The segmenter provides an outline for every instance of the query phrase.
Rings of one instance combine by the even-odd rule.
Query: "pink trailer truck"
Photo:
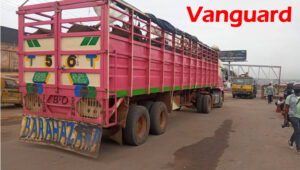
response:
[[[221,107],[223,102],[223,82],[221,78],[217,51],[202,43],[195,37],[176,28],[166,21],[158,18],[151,14],[146,14],[123,1],[117,0],[67,0],[63,1],[24,6],[19,7],[17,13],[19,17],[19,83],[23,96],[23,106],[24,114],[20,134],[20,140],[26,142],[53,146],[76,152],[86,156],[97,157],[103,132],[115,141],[132,145],[141,145],[146,141],[149,134],[161,135],[166,131],[168,114],[184,106],[193,107],[200,113],[209,113],[212,107]]]

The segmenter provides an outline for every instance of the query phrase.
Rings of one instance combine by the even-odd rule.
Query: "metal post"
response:
[[[279,70],[278,83],[278,90],[277,95],[279,95],[279,92],[281,80],[281,67],[280,65]]]
[[[229,70],[228,77],[228,81],[232,80],[231,79],[231,73],[230,68],[231,70],[230,66],[231,62],[229,60],[228,65],[229,63],[229,68],[228,72]]]

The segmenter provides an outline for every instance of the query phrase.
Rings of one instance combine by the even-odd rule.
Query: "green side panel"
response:
[[[89,91],[88,98],[96,98],[96,88],[94,87],[88,87]]]
[[[31,40],[27,40],[27,43],[29,47],[34,47],[34,46]]]
[[[133,96],[138,95],[146,94],[146,89],[134,89],[132,92],[132,94]]]
[[[47,72],[35,72],[33,78],[33,80],[32,81],[36,83],[46,83],[47,78],[49,73]]]
[[[87,85],[89,84],[89,80],[86,74],[87,73],[70,73],[70,76],[72,80],[74,85]]]
[[[206,85],[202,84],[202,88],[205,88],[205,86]]]
[[[147,90],[145,89],[133,89],[132,95],[134,96],[139,95],[147,94]],[[121,90],[117,91],[117,97],[121,97],[128,96],[128,90]],[[158,87],[154,88],[150,88],[150,93],[157,93],[161,92],[161,89]],[[163,90],[165,92],[172,91],[172,87],[164,87]],[[191,85],[190,88],[192,89],[195,88],[201,88],[201,86],[199,85]],[[179,90],[181,90],[181,87],[179,86],[175,86],[174,89],[174,91]],[[189,87],[190,86],[185,85],[187,86],[183,86],[183,89],[188,89]],[[202,85],[202,87],[205,87],[205,85]],[[110,93],[113,93],[113,91],[110,91]]]
[[[91,37],[85,37],[81,43],[80,46],[84,46],[88,45],[89,41],[90,41]]]
[[[182,88],[179,86],[175,86],[174,90],[180,90]]]
[[[30,88],[32,85],[32,83],[27,83],[26,85],[26,89],[27,93],[32,93],[32,89]]]
[[[161,91],[162,90],[158,87],[156,88],[150,88],[150,93],[157,93]]]
[[[165,92],[170,91],[173,89],[170,87],[164,87],[163,91]]]
[[[119,90],[121,91],[117,91],[117,97],[118,97],[128,96],[128,90]]]
[[[208,83],[206,87],[210,87],[210,85]]]
[[[90,45],[94,46],[95,45],[96,45],[99,39],[99,37],[93,37],[89,44]]]
[[[35,47],[40,47],[40,45],[38,41],[39,40],[33,39],[32,41]]]

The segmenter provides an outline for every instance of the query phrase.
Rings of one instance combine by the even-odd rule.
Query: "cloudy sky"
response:
[[[152,13],[158,17],[167,20],[175,26],[189,33],[197,36],[199,40],[211,46],[216,44],[222,50],[235,50],[246,49],[248,53],[248,60],[247,64],[278,65],[283,67],[283,79],[300,79],[300,1],[292,0],[219,0],[203,0],[199,1],[191,0],[142,0],[127,0],[127,2],[133,5],[142,11]],[[200,20],[196,23],[191,23],[186,7],[190,5],[195,12],[201,5],[204,9],[219,10],[223,9],[230,11],[237,9],[246,10],[286,10],[288,6],[292,6],[292,23],[281,23],[278,19],[273,23],[243,23],[241,27],[237,28],[230,27],[230,22],[226,23],[204,23]],[[16,6],[21,4],[26,0],[17,0],[11,1],[5,0],[1,0],[1,25],[17,28],[17,15],[15,14]],[[46,2],[52,0],[29,0],[30,3]]]

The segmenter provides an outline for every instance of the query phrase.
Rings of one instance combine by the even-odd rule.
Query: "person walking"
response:
[[[286,103],[286,112],[288,112],[289,113],[285,114],[284,124],[288,124],[288,121],[290,121],[294,130],[294,131],[289,141],[288,142],[290,147],[293,147],[293,142],[295,141],[297,152],[300,156],[300,84],[294,84],[293,90],[294,88],[294,94],[289,95],[286,100],[285,105]]]
[[[293,88],[294,82],[289,82],[291,83],[287,83],[287,86],[284,91],[284,97],[286,100],[287,96],[288,96],[292,94],[293,94]]]
[[[268,104],[271,104],[273,101],[273,96],[275,93],[274,87],[273,87],[271,83],[270,83],[268,87],[267,86],[266,91],[268,102]]]
[[[285,104],[285,101],[283,97],[280,97],[279,100],[276,101],[275,104],[277,108],[276,107],[276,112],[282,112]]]

